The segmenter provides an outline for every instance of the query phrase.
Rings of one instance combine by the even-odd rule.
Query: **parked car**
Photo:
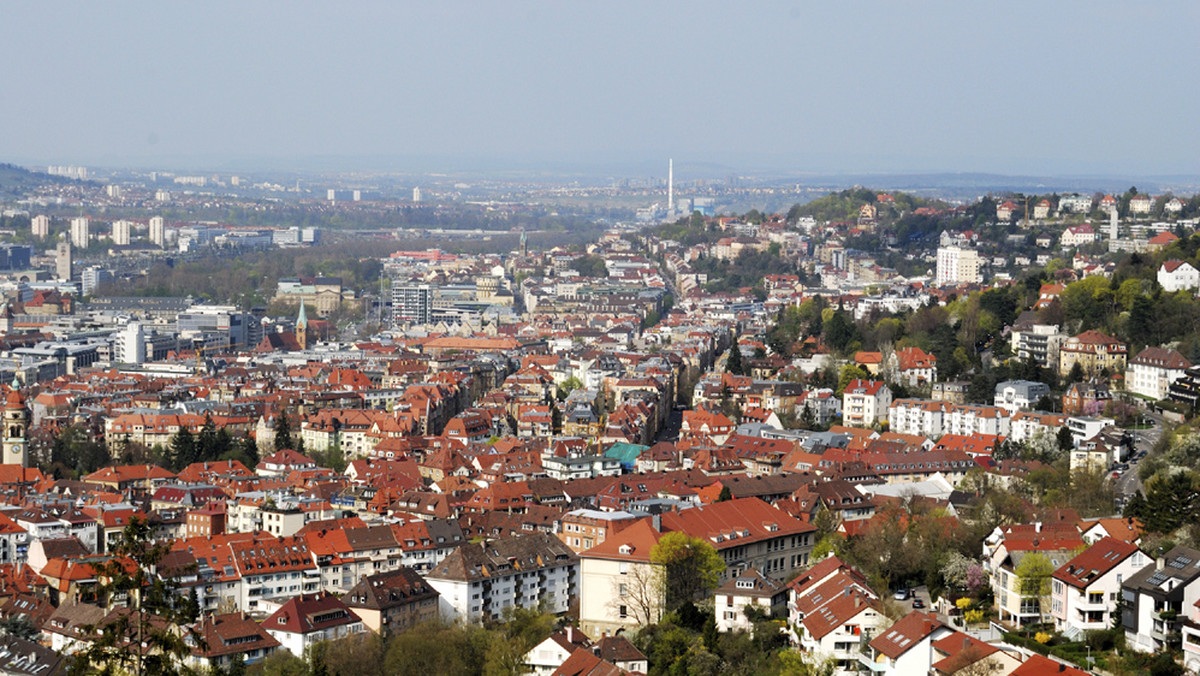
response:
[[[900,601],[908,600],[910,596],[910,590],[906,588],[901,588],[896,591],[894,595],[894,599]]]
[[[924,602],[919,598],[915,598],[912,602],[912,609],[921,609],[925,608]]]

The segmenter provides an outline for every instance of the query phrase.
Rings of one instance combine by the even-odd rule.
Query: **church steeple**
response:
[[[28,456],[27,433],[30,415],[24,399],[19,390],[19,381],[14,377],[13,386],[6,397],[3,412],[2,456],[4,464],[17,464],[23,467],[28,466]]]
[[[297,342],[301,348],[306,350],[308,346],[307,335],[308,322],[306,314],[305,304],[301,302],[298,316],[296,321],[294,334]]]

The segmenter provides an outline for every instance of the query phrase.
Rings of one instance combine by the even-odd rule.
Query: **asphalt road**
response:
[[[1142,451],[1149,452],[1163,435],[1163,429],[1161,419],[1147,415],[1147,420],[1153,422],[1153,427],[1133,431],[1134,438],[1133,451],[1134,455]],[[1129,468],[1116,480],[1115,489],[1118,500],[1126,499],[1143,488],[1138,477],[1139,462],[1129,462]]]

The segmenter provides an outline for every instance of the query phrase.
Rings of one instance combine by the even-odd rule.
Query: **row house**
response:
[[[836,674],[854,674],[859,672],[862,649],[887,623],[887,618],[881,611],[880,599],[861,574],[832,555],[804,572],[788,583],[788,619],[800,649],[820,660],[833,659]]]
[[[1177,546],[1129,577],[1121,584],[1122,604],[1122,623],[1128,648],[1145,653],[1157,653],[1183,645],[1185,658],[1195,662],[1200,655],[1200,629],[1193,625],[1194,610],[1200,598],[1200,551],[1182,546]]]
[[[630,630],[658,622],[665,609],[664,588],[659,582],[664,572],[661,564],[652,560],[651,552],[663,535],[646,519],[641,519],[610,535],[602,542],[579,553],[580,579],[579,619],[582,630],[595,635]]]
[[[1023,443],[1040,436],[1051,437],[1057,434],[1059,429],[1065,424],[1066,417],[1062,414],[1021,411],[1013,415],[1010,421],[1010,429],[1009,440],[1015,443]]]
[[[367,629],[381,636],[388,636],[403,632],[413,627],[438,620],[438,592],[411,568],[403,567],[396,570],[364,577],[345,594],[342,599],[352,612],[360,618]]]

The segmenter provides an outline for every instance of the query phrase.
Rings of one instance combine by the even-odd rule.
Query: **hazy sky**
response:
[[[804,171],[992,171],[1010,173],[1200,173],[1198,69],[1200,2],[1028,1],[658,2],[479,1],[381,2],[18,2],[0,2],[0,161],[110,164],[303,162],[333,156],[346,169],[358,158],[385,158],[401,171],[489,162],[493,164],[600,166],[663,160]]]

